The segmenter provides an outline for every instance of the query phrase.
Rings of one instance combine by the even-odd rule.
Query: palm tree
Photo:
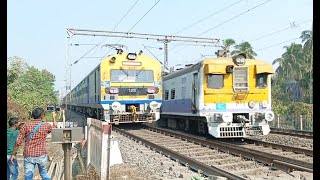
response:
[[[306,30],[302,32],[300,38],[301,38],[303,43],[304,43],[303,48],[305,60],[305,69],[308,74],[309,72],[309,82],[310,83],[306,83],[307,80],[304,81],[306,86],[306,84],[308,84],[309,86],[309,88],[305,88],[310,90],[307,90],[307,94],[309,94],[309,103],[312,103],[312,84],[313,66],[313,24],[312,26],[312,30]]]
[[[301,80],[303,76],[303,55],[304,57],[303,49],[301,44],[297,44],[293,43],[289,46],[285,46],[286,52],[279,58],[275,59],[272,63],[273,65],[279,62],[279,66],[276,70],[277,76],[282,79],[290,80],[293,79],[297,80]]]
[[[228,38],[230,39],[225,39],[223,42],[224,49],[229,50],[230,47],[235,44],[235,40]]]
[[[300,38],[301,38],[303,43],[304,43],[303,48],[303,50],[305,54],[305,60],[309,65],[313,62],[311,62],[313,57],[313,31],[311,30],[307,30],[302,32]],[[309,68],[308,68],[308,72],[309,72],[313,69],[309,69],[311,68],[312,68],[312,65],[308,67],[311,67]]]
[[[228,39],[223,40],[223,47],[228,58],[230,54],[230,50],[229,50],[231,46],[235,44],[235,40],[234,40],[230,38]]]
[[[254,52],[252,47],[250,43],[248,42],[242,42],[242,43],[235,46],[235,51],[234,49],[231,53],[231,55],[242,53],[244,53],[245,54],[247,58],[253,59],[255,58],[253,57],[258,55]]]

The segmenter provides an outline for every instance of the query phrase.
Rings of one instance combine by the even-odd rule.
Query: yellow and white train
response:
[[[232,58],[222,57],[205,59],[194,65],[189,65],[182,69],[173,72],[163,77],[163,101],[161,109],[161,119],[158,121],[160,126],[191,131],[205,134],[208,133],[217,138],[224,138],[245,137],[251,135],[267,135],[270,131],[268,123],[274,119],[274,114],[271,110],[271,74],[273,73],[272,66],[267,64],[262,61],[253,59],[246,59],[245,54],[240,54]]]
[[[113,124],[140,122],[150,122],[157,121],[160,116],[160,108],[162,101],[162,80],[161,73],[162,67],[160,61],[140,53],[124,53],[122,49],[118,49],[117,54],[108,56],[71,91],[68,95],[63,98],[62,105],[66,106],[70,109],[80,112],[92,117],[103,120]]]

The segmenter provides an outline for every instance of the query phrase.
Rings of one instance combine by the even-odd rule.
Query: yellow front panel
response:
[[[145,55],[141,54],[141,55],[137,54],[137,58],[135,60],[131,60],[127,59],[127,55],[128,54],[124,53],[122,54],[118,54],[110,56],[104,59],[102,63],[101,64],[101,81],[102,83],[107,82],[107,86],[101,86],[101,97],[104,97],[106,93],[105,90],[106,87],[124,86],[131,87],[143,86],[152,87],[156,85],[155,82],[159,83],[160,83],[159,90],[158,94],[162,94],[161,81],[161,64],[157,60]],[[153,82],[144,83],[134,82],[110,82],[111,79],[110,74],[112,69],[121,70],[119,69],[128,70],[152,70],[153,72]],[[118,97],[121,99],[142,98],[148,98],[146,97],[148,96],[145,95],[141,96],[122,96]],[[115,62],[110,61],[112,57],[115,57]]]
[[[272,74],[273,72],[271,64],[270,66],[264,65],[263,65],[256,65],[256,74],[265,73]]]
[[[206,64],[204,70],[206,75],[207,74],[226,74],[226,65],[220,64]]]
[[[247,63],[242,67],[249,67],[248,75],[249,91],[247,92],[235,93],[233,89],[233,74],[231,73],[224,74],[224,87],[220,89],[214,89],[208,88],[208,79],[207,74],[203,74],[204,100],[204,104],[215,103],[239,103],[248,102],[252,100],[258,102],[264,101],[268,101],[269,90],[267,86],[265,89],[256,88],[256,64],[260,64],[259,68],[260,67],[264,67],[264,64],[257,60],[247,60]],[[210,64],[218,63],[219,63],[218,70],[213,70],[204,68],[205,72],[212,71],[210,72],[221,71],[223,62],[225,69],[227,65],[233,64],[236,68],[237,65],[233,63],[232,59],[225,58],[221,58],[221,62],[219,59],[214,59],[214,63],[211,59],[204,62],[204,67],[216,67]],[[271,76],[268,76],[268,84],[270,81]],[[216,74],[222,74],[221,72]]]

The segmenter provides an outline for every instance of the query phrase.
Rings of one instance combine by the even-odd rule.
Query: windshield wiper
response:
[[[136,75],[137,78],[138,76],[143,69],[144,71],[144,68],[140,69],[140,70]]]
[[[126,72],[121,68],[120,68],[125,74],[128,78],[129,74]]]

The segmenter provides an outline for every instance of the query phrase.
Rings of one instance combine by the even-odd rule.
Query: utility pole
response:
[[[68,34],[66,38],[66,52],[65,56],[66,60],[65,61],[66,65],[65,70],[66,68],[66,74],[65,78],[66,88],[66,109],[68,109],[68,102],[69,100],[70,109],[71,111],[71,69],[72,63],[71,65],[70,60],[68,56],[69,50],[69,44],[70,38],[71,38],[69,34],[67,33]],[[69,90],[69,98],[68,95],[68,88]]]
[[[163,41],[164,45],[164,64],[167,68],[168,66],[168,42],[169,42],[167,39]]]
[[[69,35],[70,32],[71,36],[71,37],[76,35],[89,36],[101,36],[110,37],[129,38],[144,39],[149,40],[153,40],[160,41],[164,43],[164,65],[168,67],[168,43],[174,41],[186,42],[190,43],[208,45],[213,45],[218,47],[219,39],[213,38],[190,37],[186,36],[175,36],[167,35],[147,34],[143,33],[125,32],[121,32],[109,31],[99,30],[79,29],[71,28],[67,28],[66,30]]]
[[[62,145],[64,152],[64,179],[66,180],[70,180],[72,179],[71,164],[70,154],[71,152],[72,143],[63,143]]]

